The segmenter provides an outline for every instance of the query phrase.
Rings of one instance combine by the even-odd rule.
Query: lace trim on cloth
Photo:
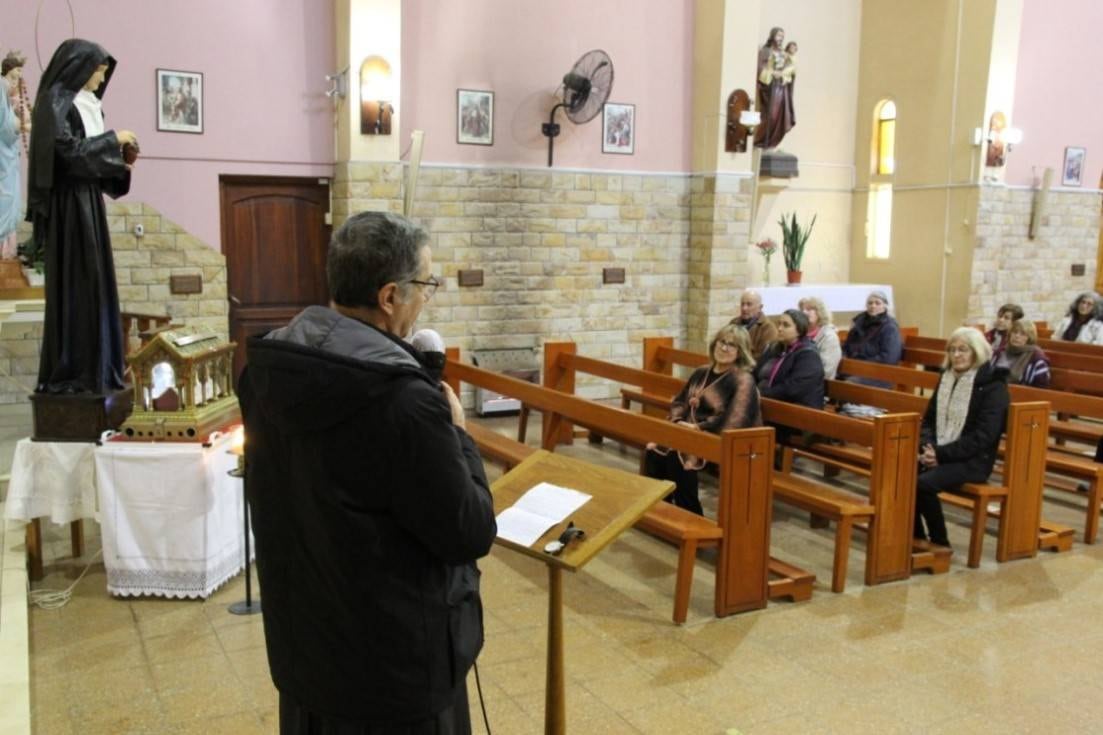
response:
[[[107,568],[107,587],[110,594],[124,597],[137,596],[157,596],[180,599],[205,599],[242,570],[243,566],[240,554],[235,554],[205,570],[167,570]]]

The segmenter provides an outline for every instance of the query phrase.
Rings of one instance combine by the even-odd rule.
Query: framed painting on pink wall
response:
[[[457,144],[493,145],[494,97],[493,92],[488,91],[457,89]]]
[[[162,131],[203,134],[203,73],[160,69],[156,69],[157,100],[157,130]]]
[[[1062,185],[1067,186],[1081,186],[1082,182],[1085,156],[1086,156],[1086,149],[1082,147],[1066,147],[1062,172]]]
[[[635,133],[634,114],[635,106],[630,104],[606,103],[603,108],[603,125],[602,152],[616,154],[634,154]]]

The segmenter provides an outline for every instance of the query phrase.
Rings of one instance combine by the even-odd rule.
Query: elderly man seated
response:
[[[746,329],[750,337],[752,354],[757,362],[771,344],[777,340],[778,336],[777,329],[773,322],[764,315],[761,295],[756,291],[748,289],[741,294],[740,303],[740,315],[731,320],[730,324],[736,324]]]

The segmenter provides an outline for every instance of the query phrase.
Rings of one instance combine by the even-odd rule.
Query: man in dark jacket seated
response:
[[[420,353],[403,341],[435,287],[426,232],[399,216],[369,211],[351,217],[332,237],[326,267],[332,307],[310,306],[285,327],[250,341],[239,391],[246,431],[247,493],[252,508],[269,666],[280,697],[280,733],[470,733],[465,677],[483,644],[482,613],[475,560],[487,554],[497,532],[492,503],[478,450],[464,430],[464,414],[455,393],[429,376]]]

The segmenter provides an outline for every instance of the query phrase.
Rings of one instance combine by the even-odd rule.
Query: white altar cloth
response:
[[[108,442],[94,452],[96,481],[100,502],[100,523],[109,593],[120,595],[160,595],[168,597],[207,597],[243,567],[241,481],[226,474],[236,466],[236,457],[228,453],[233,437],[225,435],[206,448],[199,444]]]
[[[65,524],[84,518],[98,518],[94,477],[93,453],[96,447],[95,443],[73,442],[35,442],[28,438],[18,441],[14,454],[4,515],[7,520],[25,521],[45,517],[57,524]]]
[[[762,295],[764,312],[771,316],[778,315],[787,309],[796,308],[800,299],[807,297],[819,297],[832,312],[859,312],[865,310],[865,302],[870,292],[876,290],[884,291],[890,300],[890,308],[894,307],[892,286],[877,284],[802,284],[794,286],[764,287],[755,289]],[[738,313],[738,303],[734,310]],[[846,325],[836,323],[841,328]]]
[[[83,518],[93,518],[100,522],[108,591],[117,595],[157,595],[169,597],[205,598],[242,568],[242,481],[226,474],[236,466],[236,457],[228,453],[233,438],[225,435],[206,448],[199,444],[108,441],[102,447],[91,443],[21,441],[17,444],[4,514],[6,519],[26,522],[43,516],[60,525]]]

